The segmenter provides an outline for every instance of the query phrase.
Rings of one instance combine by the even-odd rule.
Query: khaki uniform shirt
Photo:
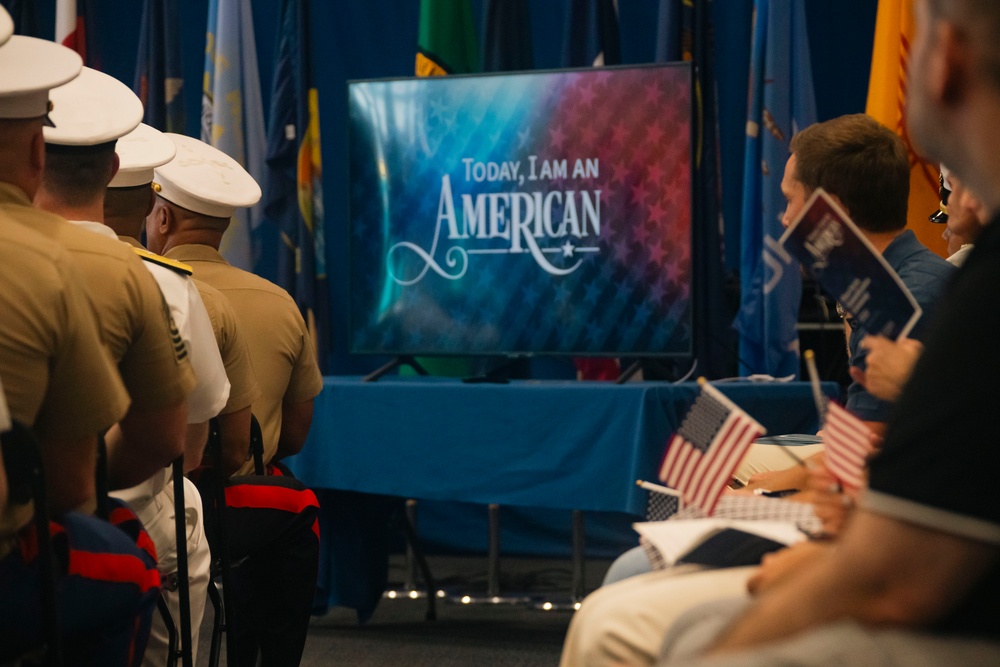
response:
[[[229,265],[215,249],[204,245],[182,245],[169,250],[165,256],[191,265],[199,279],[216,288],[227,298],[236,314],[241,331],[245,334],[253,365],[261,389],[261,398],[253,403],[252,409],[261,426],[263,438],[265,463],[269,462],[277,450],[281,427],[283,402],[300,403],[314,398],[322,389],[322,380],[311,338],[296,304],[283,289],[258,276]],[[254,468],[251,460],[237,474],[250,474]]]
[[[21,189],[0,182],[0,209],[25,226],[40,233],[68,250],[80,275],[96,316],[102,340],[116,363],[133,405],[141,409],[155,409],[176,404],[189,394],[197,382],[187,357],[188,353],[170,317],[169,312],[155,281],[134,252],[124,244],[79,228],[48,212],[33,208]]]
[[[193,282],[197,288],[205,305],[231,387],[228,401],[220,414],[228,414],[246,408],[261,397],[246,340],[238,326],[236,314],[225,296],[215,288],[200,280],[194,279]]]
[[[72,259],[64,249],[26,228],[0,209],[0,373],[6,400],[13,418],[33,428],[41,440],[54,439],[74,440],[96,434],[117,422],[128,409],[129,399],[111,359],[101,343],[93,312]],[[0,532],[5,532],[13,522],[22,525],[23,521],[0,515]],[[79,465],[94,466],[94,461],[80,461]]]

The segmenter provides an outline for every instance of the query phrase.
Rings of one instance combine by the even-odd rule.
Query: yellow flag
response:
[[[928,221],[928,216],[937,210],[939,201],[937,165],[929,163],[916,154],[910,142],[905,120],[907,84],[907,68],[914,29],[912,0],[879,0],[876,22],[874,45],[867,102],[866,113],[896,132],[902,137],[909,151],[911,171],[908,217],[908,226],[925,245],[942,256],[947,256],[947,244],[942,238],[943,226]]]

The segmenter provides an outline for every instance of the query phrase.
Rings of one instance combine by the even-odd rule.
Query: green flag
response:
[[[417,76],[435,76],[479,72],[479,59],[475,25],[469,0],[421,0],[421,7],[415,71]]]

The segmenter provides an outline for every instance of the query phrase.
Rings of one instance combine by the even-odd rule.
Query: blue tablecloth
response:
[[[325,377],[323,391],[316,400],[314,422],[303,452],[287,461],[293,472],[311,488],[419,499],[644,514],[645,492],[635,486],[635,479],[654,479],[668,437],[676,429],[697,393],[697,385],[641,382],[618,385],[604,382],[516,381],[506,384],[470,384],[443,378],[386,378],[369,384],[356,377]],[[356,595],[339,589],[358,588],[355,572],[366,567],[372,574],[372,558],[386,538],[371,526],[379,512],[357,501],[365,495],[320,493],[324,508],[324,568],[335,570],[320,576],[329,603],[360,608]],[[808,383],[737,383],[717,384],[724,393],[764,425],[770,433],[815,432],[817,418]],[[835,397],[840,388],[834,383],[823,383],[824,393]]]
[[[667,439],[678,425],[697,392],[697,383],[673,384],[642,382],[620,385],[598,382],[516,381],[509,384],[468,384],[448,379],[384,379],[370,384],[351,377],[326,377],[324,389],[316,401],[314,423],[304,451],[289,462],[294,472],[311,487],[430,499],[642,514],[645,495],[634,483],[636,479],[653,479]],[[718,384],[720,389],[773,433],[816,432],[816,411],[808,383],[742,383]],[[827,382],[823,390],[835,397],[838,385]]]

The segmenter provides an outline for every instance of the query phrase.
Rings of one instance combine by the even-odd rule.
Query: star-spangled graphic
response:
[[[649,126],[646,131],[646,141],[652,146],[658,146],[664,135],[664,130],[659,125],[655,124]]]
[[[566,140],[566,136],[561,127],[557,126],[550,129],[550,147],[555,151],[562,151],[564,145]]]
[[[349,172],[365,182],[350,188],[351,346],[353,350],[422,353],[541,351],[622,354],[638,351],[681,351],[689,349],[690,203],[690,135],[686,69],[665,67],[600,71],[441,80],[417,122],[387,96],[391,88],[414,82],[367,82],[385,112],[383,128],[414,130],[410,137],[376,136],[373,130],[351,131]],[[468,272],[452,282],[429,270],[423,280],[406,288],[394,282],[387,272],[390,263],[413,276],[427,265],[416,253],[388,258],[389,247],[407,241],[429,252],[434,237],[444,173],[450,176],[458,227],[462,227],[462,194],[495,192],[601,191],[601,235],[535,238],[554,267],[580,266],[571,275],[547,276],[530,253],[468,255]],[[528,155],[537,155],[536,173],[544,160],[567,160],[567,178],[518,182],[467,183],[462,157],[482,162],[520,161],[520,173],[528,177]],[[449,239],[443,226],[432,259],[445,270],[448,250],[510,249],[510,239]],[[573,179],[575,160],[598,160],[598,178]],[[389,167],[384,181],[378,181],[377,158]],[[563,206],[555,206],[552,227],[560,228]],[[655,109],[644,104],[646,91],[656,92]],[[408,309],[426,311],[419,317],[402,314]],[[622,95],[614,86],[625,86],[636,94]],[[582,247],[597,247],[597,252],[580,252]],[[583,215],[578,193],[577,216]]]

